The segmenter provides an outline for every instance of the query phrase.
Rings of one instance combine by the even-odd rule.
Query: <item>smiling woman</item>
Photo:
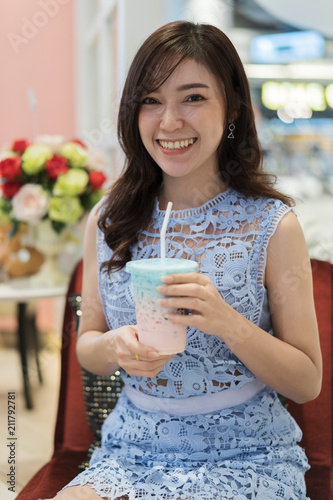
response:
[[[205,66],[191,59],[179,64],[167,80],[155,91],[143,98],[139,113],[138,125],[143,144],[150,155],[163,171],[164,185],[164,192],[163,199],[164,207],[171,197],[177,183],[179,189],[183,189],[182,205],[174,208],[184,208],[186,192],[192,194],[192,189],[199,184],[203,189],[206,183],[214,181],[216,188],[213,197],[224,190],[225,186],[219,174],[217,152],[222,138],[225,125],[225,108],[224,99],[221,87],[216,77],[209,72]],[[193,200],[190,194],[189,205],[193,206]]]
[[[85,241],[81,316],[77,346],[78,359],[84,368],[96,374],[109,376],[120,370],[124,388],[113,412],[108,415],[102,429],[102,446],[94,451],[89,467],[58,494],[58,500],[77,498],[97,499],[232,500],[307,500],[304,475],[309,466],[304,452],[298,445],[302,432],[278,398],[278,393],[297,402],[305,402],[318,396],[321,384],[321,358],[313,300],[310,263],[302,231],[290,207],[291,199],[274,189],[272,178],[263,172],[248,83],[240,59],[228,38],[216,27],[185,22],[174,22],[160,28],[143,43],[130,67],[120,105],[118,128],[120,142],[126,155],[125,171],[89,218]],[[197,263],[199,272],[165,275],[156,289],[161,295],[159,306],[167,308],[165,321],[187,327],[187,342],[184,352],[167,355],[139,340],[131,277],[124,267],[128,261],[160,257],[161,232],[168,201],[173,203],[168,226],[166,257],[191,260]]]

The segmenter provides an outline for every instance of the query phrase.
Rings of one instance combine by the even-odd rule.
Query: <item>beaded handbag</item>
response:
[[[95,375],[82,368],[81,373],[83,388],[83,394],[85,403],[87,419],[91,430],[95,438],[91,444],[88,451],[87,460],[80,464],[79,470],[82,471],[89,467],[89,461],[94,450],[100,447],[101,443],[101,427],[109,413],[114,409],[123,386],[123,383],[120,377],[120,372],[116,371],[112,376],[103,376]],[[68,299],[75,314],[76,322],[76,328],[77,330],[81,312],[81,294],[71,294]]]

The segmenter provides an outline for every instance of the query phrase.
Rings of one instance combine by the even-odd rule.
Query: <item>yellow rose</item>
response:
[[[63,174],[59,175],[53,189],[53,194],[57,196],[76,196],[83,193],[89,181],[89,177],[88,173],[84,170],[80,169],[74,169],[74,168]]]
[[[72,168],[79,168],[83,167],[87,165],[88,150],[76,143],[70,143],[72,142],[64,144],[60,150],[60,154],[66,158],[69,162]]]
[[[82,217],[84,210],[82,206],[78,197],[74,196],[61,196],[57,197],[54,197],[50,200],[48,216],[52,221],[59,222],[67,224],[72,224],[78,221]]]
[[[46,161],[50,159],[52,155],[51,149],[47,146],[42,144],[36,144],[27,147],[24,152],[22,156],[22,168],[25,173],[29,175],[34,175],[40,172],[44,168]]]

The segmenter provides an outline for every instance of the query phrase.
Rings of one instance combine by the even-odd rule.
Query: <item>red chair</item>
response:
[[[305,448],[311,467],[306,474],[306,481],[308,489],[308,496],[313,500],[333,500],[333,368],[333,265],[327,262],[312,260],[312,265],[314,289],[314,298],[319,328],[321,347],[323,359],[323,380],[321,393],[315,400],[302,405],[292,402],[288,402],[288,408],[300,426],[303,432],[303,438],[300,444]]]
[[[87,421],[84,400],[80,366],[77,360],[75,351],[76,335],[76,321],[75,312],[69,300],[73,294],[80,294],[82,282],[82,262],[80,262],[74,272],[68,290],[64,316],[61,358],[61,371],[60,392],[54,442],[54,453],[51,460],[40,470],[34,476],[19,494],[17,498],[21,500],[30,500],[46,498],[51,498],[77,474],[79,464],[87,459],[87,451],[94,438]]]
[[[75,348],[77,322],[75,301],[80,299],[82,272],[82,262],[75,268],[69,288],[63,327],[62,366],[58,414],[56,426],[53,458],[30,481],[17,497],[17,500],[37,500],[41,498],[51,498],[87,465],[87,456],[98,443],[99,429],[101,422],[107,413],[105,399],[100,399],[101,388],[103,384],[110,383],[110,378],[94,376],[82,371],[76,359]],[[303,430],[303,439],[301,445],[305,448],[311,467],[306,476],[308,495],[312,500],[333,500],[332,399],[333,321],[333,265],[327,262],[312,260],[314,287],[314,296],[319,326],[324,365],[323,387],[320,396],[314,401],[301,405],[288,401],[288,408]],[[107,408],[111,409],[121,389],[121,385],[117,377],[113,377],[109,391],[113,392],[111,405]],[[96,408],[96,401],[101,401],[100,408]],[[93,390],[84,387],[92,384]]]

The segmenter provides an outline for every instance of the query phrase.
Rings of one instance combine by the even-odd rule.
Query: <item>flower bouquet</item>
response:
[[[10,149],[0,154],[0,178],[1,182],[0,217],[1,221],[10,221],[13,225],[14,233],[21,222],[35,224],[44,219],[49,219],[54,230],[59,233],[68,225],[75,223],[100,200],[103,195],[102,188],[106,180],[104,173],[95,168],[96,152],[91,152],[79,139],[64,143],[60,138],[52,141],[52,136],[43,136],[35,144],[30,144],[25,140],[15,140]]]
[[[44,255],[51,251],[60,253],[61,248],[52,237],[52,233],[59,237],[75,225],[100,200],[104,193],[103,188],[107,179],[103,171],[106,161],[100,152],[88,149],[80,140],[65,141],[62,136],[41,136],[32,144],[25,140],[15,140],[11,146],[0,153],[0,223],[10,225],[12,237],[24,226],[34,228],[37,233],[35,245],[38,250],[38,240],[41,240],[41,251]],[[41,237],[38,238],[38,230]]]

